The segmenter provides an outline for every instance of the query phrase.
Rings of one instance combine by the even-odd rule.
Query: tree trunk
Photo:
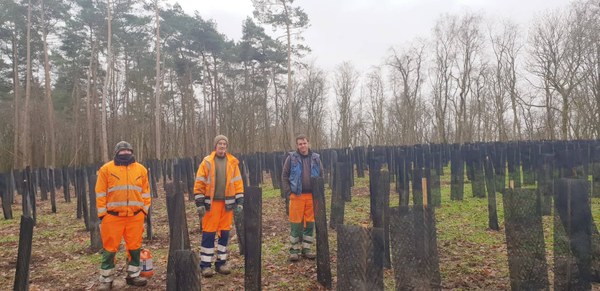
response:
[[[56,161],[56,148],[55,135],[54,112],[52,97],[51,92],[50,71],[50,67],[48,54],[47,35],[47,29],[45,19],[45,13],[44,0],[40,0],[42,13],[41,11],[42,32],[43,38],[44,60],[45,82],[45,94],[47,106],[48,113],[48,117],[46,126],[47,132],[46,132],[50,147],[50,151],[49,156],[50,156],[49,163],[46,167],[54,168]]]
[[[291,39],[290,22],[289,17],[286,17],[286,26],[287,48],[287,74],[288,78],[287,87],[287,100],[288,126],[289,144],[291,149],[295,149],[295,130],[293,114],[293,97],[292,82],[291,59],[291,54],[292,50],[291,45]],[[285,1],[281,1],[285,12],[285,16],[289,15],[288,8]]]
[[[210,110],[207,106],[207,98],[209,94],[206,89],[206,85],[205,87],[203,83],[202,87],[202,91],[204,96],[203,101],[203,113],[205,117],[204,126],[204,151],[206,152],[210,152],[211,148],[210,144],[209,131],[209,120],[211,119]]]
[[[75,100],[74,112],[75,116],[75,122],[73,126],[72,139],[73,143],[73,151],[74,155],[68,166],[72,166],[74,164],[79,166],[79,153],[80,145],[84,143],[81,139],[80,134],[81,130],[79,128],[80,103],[79,88],[78,82],[80,77],[76,76],[73,79],[73,83],[74,85],[71,96],[73,100]],[[67,175],[64,172],[63,175]]]
[[[86,110],[87,124],[88,154],[88,158],[87,162],[91,164],[94,162],[94,144],[93,140],[94,133],[93,124],[94,122],[92,114],[92,98],[91,85],[92,81],[96,78],[92,78],[93,72],[94,62],[93,62],[96,51],[96,42],[93,38],[93,30],[90,33],[90,41],[92,46],[89,63],[87,80],[86,97]]]
[[[27,63],[26,84],[24,116],[22,145],[23,155],[22,165],[23,169],[30,165],[32,161],[31,159],[30,138],[30,109],[31,85],[31,0],[28,1],[27,32],[27,57],[26,61]]]
[[[111,8],[111,0],[107,0],[107,20],[108,30],[107,41],[108,39],[107,48],[107,66],[103,89],[101,111],[101,154],[103,163],[108,161],[108,154],[107,125],[107,108],[106,104],[108,99],[109,83],[111,79],[112,71],[112,28],[111,21],[112,23]]]
[[[13,164],[12,166],[15,170],[19,165],[19,152],[23,149],[19,149],[20,135],[20,114],[19,106],[20,92],[20,84],[18,70],[18,64],[17,41],[16,30],[13,34],[12,42],[13,58],[14,90],[14,129],[13,152]],[[15,31],[17,28],[15,25]]]
[[[188,157],[194,156],[195,152],[196,132],[195,127],[195,118],[194,101],[193,80],[191,70],[192,69],[188,68],[188,102],[189,102],[188,106],[189,120],[188,125],[189,127],[188,132],[190,136],[189,143],[189,151],[187,154]]]
[[[159,13],[158,0],[155,0],[155,10],[156,32],[156,67],[155,100],[155,113],[154,111],[155,119],[155,155],[156,159],[161,160],[161,110],[160,103],[162,84],[161,80],[160,59],[160,22]]]
[[[270,131],[269,113],[268,102],[268,87],[265,87],[264,94],[264,101],[263,105],[264,113],[263,111],[264,116],[265,136],[264,142],[265,140],[265,150],[266,152],[270,152],[272,151],[271,147],[272,139]],[[266,74],[263,70],[263,76],[267,75]]]
[[[569,94],[564,93],[559,91],[561,95],[563,100],[561,118],[561,139],[564,140],[568,140],[569,138],[568,134],[569,114]]]
[[[277,86],[276,80],[275,73],[272,73],[272,78],[274,86],[274,94],[275,112],[274,117],[275,115],[275,122],[274,126],[276,130],[281,130],[279,127],[280,116],[279,105],[279,92]],[[288,142],[285,142],[282,144],[284,148],[287,143]],[[282,138],[282,140],[286,140],[288,138]],[[279,135],[280,137],[283,135]]]
[[[547,125],[546,123],[547,132],[547,136],[550,140],[554,140],[555,139],[554,132],[554,124],[552,116],[552,94],[547,80],[544,81],[544,87],[546,96],[545,100],[546,110]]]
[[[522,131],[520,122],[518,116],[517,109],[516,94],[517,96],[516,89],[516,78],[515,62],[514,58],[511,58],[511,73],[512,77],[511,82],[511,87],[510,91],[511,97],[511,102],[513,113],[513,130],[516,130],[517,135],[517,139],[520,140],[522,139]]]
[[[218,111],[219,113],[220,107],[220,101],[221,99],[219,95],[220,95],[219,84],[219,77],[217,67],[217,60],[215,55],[213,53],[213,67],[214,67],[213,71],[214,85],[213,104],[213,109],[212,114],[214,115],[212,118],[213,123],[212,128],[212,134],[208,137],[211,138],[215,136],[219,133],[221,133],[222,132],[218,129],[217,116]]]

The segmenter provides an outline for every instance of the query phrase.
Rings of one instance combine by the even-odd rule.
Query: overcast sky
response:
[[[465,11],[482,12],[485,20],[510,18],[525,30],[536,16],[547,10],[567,7],[570,1],[565,0],[390,0],[296,0],[295,5],[301,6],[308,15],[311,26],[304,32],[305,42],[312,50],[310,58],[314,58],[319,66],[329,71],[333,70],[335,66],[345,61],[351,61],[359,71],[363,72],[373,65],[379,65],[392,47],[401,47],[417,37],[429,37],[436,21],[443,13],[459,14]],[[240,39],[243,19],[252,15],[253,8],[251,0],[166,0],[170,3],[178,2],[187,13],[192,14],[197,10],[203,18],[216,20],[218,30],[236,41]],[[266,32],[272,32],[269,27]]]

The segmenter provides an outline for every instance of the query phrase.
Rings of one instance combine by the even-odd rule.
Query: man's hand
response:
[[[195,204],[200,220],[202,219],[206,212],[205,204],[205,199],[204,195],[197,193],[195,193]]]
[[[196,207],[197,211],[197,212],[200,218],[201,218],[205,215],[206,211],[206,210],[205,206],[198,206]]]
[[[239,204],[238,204],[234,210],[235,214],[239,214],[241,213],[243,209],[243,205]]]

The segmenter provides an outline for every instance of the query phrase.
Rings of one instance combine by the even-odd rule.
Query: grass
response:
[[[436,209],[437,244],[443,288],[458,290],[481,289],[494,290],[510,288],[502,196],[499,192],[496,198],[500,231],[488,230],[488,198],[472,198],[471,185],[466,179],[463,201],[450,201],[450,171],[448,167],[441,179],[442,205]],[[84,229],[83,221],[75,217],[76,202],[66,203],[59,199],[57,213],[50,213],[49,201],[38,201],[38,219],[34,234],[30,279],[32,289],[57,290],[78,290],[94,288],[101,256],[89,251],[89,233]],[[305,260],[293,265],[287,261],[289,233],[289,225],[279,189],[274,189],[270,183],[262,184],[263,214],[262,277],[264,290],[314,290],[320,288],[316,280],[316,263]],[[155,264],[155,276],[146,290],[164,290],[169,242],[164,193],[160,184],[159,199],[154,200],[153,224],[155,239],[151,241],[144,239],[144,245],[151,249]],[[9,286],[13,284],[18,242],[20,204],[18,200],[13,206],[14,220],[0,220],[0,257],[8,258],[0,261],[0,286]],[[345,204],[345,223],[371,228],[370,211],[369,182],[368,176],[363,178],[355,177],[351,201]],[[203,280],[203,288],[225,290],[238,290],[243,288],[244,260],[239,254],[237,236],[234,231],[229,248],[233,274],[226,278],[221,276]],[[192,249],[199,251],[200,237],[194,204],[186,202],[187,222]],[[552,278],[553,224],[552,216],[544,216],[543,221],[545,248],[550,279]],[[337,236],[335,230],[328,228],[332,274],[335,281],[337,273]],[[395,290],[393,270],[387,269],[384,273],[384,285],[386,290]],[[596,222],[600,218],[600,198],[591,198],[591,211]],[[391,183],[390,206],[398,206],[399,198]],[[330,219],[331,190],[326,187],[327,218]],[[124,267],[124,253],[118,255],[117,269]]]

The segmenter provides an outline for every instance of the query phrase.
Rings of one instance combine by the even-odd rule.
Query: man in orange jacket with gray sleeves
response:
[[[228,140],[224,135],[217,135],[214,140],[215,150],[208,156],[204,158],[197,172],[194,188],[195,202],[198,213],[202,220],[201,262],[200,266],[204,277],[212,277],[215,273],[211,268],[213,255],[215,251],[214,241],[218,235],[217,259],[215,265],[216,271],[222,274],[229,274],[231,270],[227,263],[227,246],[233,218],[233,211],[240,213],[243,208],[243,183],[239,168],[239,160],[227,152]]]
[[[140,260],[143,230],[145,217],[148,213],[151,203],[151,198],[148,180],[148,173],[145,167],[135,161],[132,145],[122,140],[115,147],[113,160],[103,165],[99,170],[95,190],[98,215],[101,221],[100,230],[103,244],[102,259],[100,274],[100,283],[97,290],[110,290],[112,286],[116,252],[118,251],[121,241],[124,237],[128,254],[128,261],[126,282],[130,285],[143,286],[147,285],[147,280],[140,276],[141,269]]]

